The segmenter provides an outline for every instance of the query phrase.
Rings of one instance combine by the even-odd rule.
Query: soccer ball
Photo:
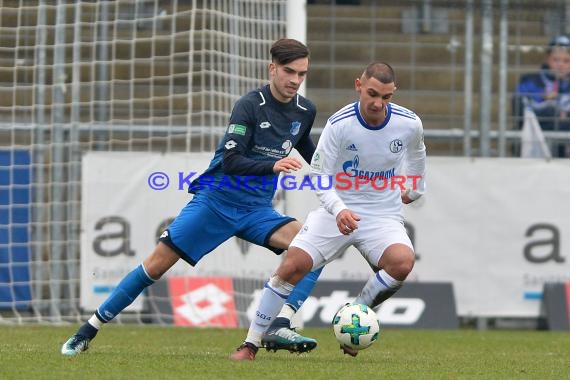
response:
[[[333,318],[333,328],[336,339],[341,344],[357,350],[361,350],[367,348],[379,339],[380,327],[377,315],[371,308],[363,304],[347,304],[340,309]]]

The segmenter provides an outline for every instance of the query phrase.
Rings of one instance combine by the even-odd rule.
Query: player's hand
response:
[[[273,171],[276,175],[282,172],[287,173],[291,173],[291,172],[302,168],[302,164],[300,160],[296,158],[292,157],[286,157],[277,161],[276,161],[273,167]]]
[[[360,221],[360,217],[349,209],[345,209],[338,213],[336,218],[337,226],[340,232],[345,235],[348,235],[358,228],[358,221]]]
[[[415,200],[412,200],[409,196],[410,189],[406,189],[408,190],[401,190],[401,198],[403,203],[405,204],[409,204],[413,202]]]

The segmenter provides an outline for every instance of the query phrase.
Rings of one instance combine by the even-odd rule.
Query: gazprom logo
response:
[[[389,179],[395,175],[395,167],[387,170],[379,170],[363,169],[359,168],[359,158],[357,154],[352,161],[348,161],[344,162],[342,166],[344,172],[350,177],[366,177],[371,180],[375,178],[380,178]]]
[[[346,161],[343,165],[343,171],[351,176],[356,176],[351,174],[351,173],[353,170],[357,170],[359,165],[359,158],[357,154],[352,161]]]

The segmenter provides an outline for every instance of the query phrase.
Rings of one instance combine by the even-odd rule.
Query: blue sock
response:
[[[286,301],[286,305],[287,304],[297,311],[308,297],[315,285],[319,276],[322,271],[323,267],[318,269],[311,272],[306,275],[298,282],[289,296]]]
[[[80,328],[77,333],[77,334],[82,335],[92,340],[96,335],[98,331],[95,327],[91,326],[88,322],[85,322]]]
[[[148,286],[154,283],[154,280],[149,277],[141,264],[136,268],[125,276],[121,282],[117,286],[112,293],[100,306],[95,313],[98,319],[105,323],[111,320],[135,300],[138,295]]]

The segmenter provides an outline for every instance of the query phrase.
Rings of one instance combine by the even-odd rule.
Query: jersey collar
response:
[[[365,121],[361,115],[359,108],[359,101],[358,101],[354,103],[355,112],[359,121],[361,125],[367,129],[372,130],[379,130],[384,128],[390,120],[392,108],[390,103],[388,103],[387,108],[387,112],[386,117],[382,124],[375,126],[370,125]]]

